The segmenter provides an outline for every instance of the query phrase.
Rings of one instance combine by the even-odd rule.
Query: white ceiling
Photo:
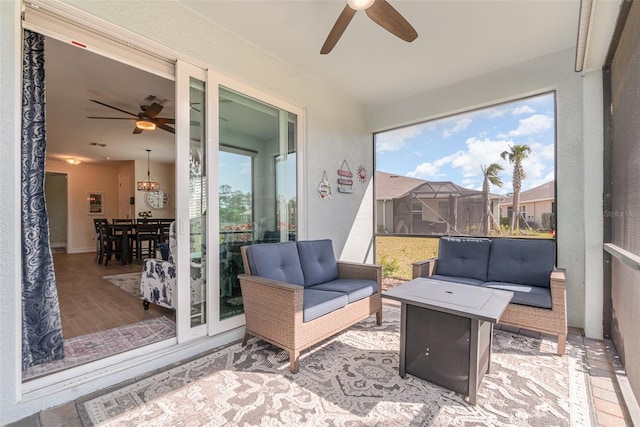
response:
[[[580,0],[425,0],[390,0],[391,4],[413,25],[420,36],[412,43],[402,41],[371,21],[363,11],[358,12],[331,53],[320,56],[320,48],[346,2],[341,0],[227,1],[178,0],[182,4],[293,66],[370,107],[381,105],[574,46],[577,38]],[[127,116],[89,101],[95,99],[136,114],[149,94],[168,100],[160,117],[174,117],[174,87],[173,82],[62,43],[49,41],[47,51],[48,154],[55,159],[73,155],[89,163],[132,159],[146,159],[146,148],[152,149],[151,160],[172,162],[174,157],[174,135],[161,130],[132,135],[133,122],[122,120],[88,120],[86,116]],[[608,10],[607,26],[598,32],[600,43],[591,42],[599,50],[589,59],[600,68],[608,43],[620,0],[598,0],[598,11]],[[232,111],[224,112],[224,102],[221,108],[222,126],[233,126]],[[107,147],[91,146],[91,142],[106,143]]]
[[[344,7],[346,0],[232,1],[180,0],[183,4],[277,57],[368,105],[387,103],[567,48],[576,45],[580,0],[501,0],[497,1],[475,0],[388,0],[416,29],[418,37],[412,44],[402,41],[370,20],[364,11],[358,12],[331,53],[320,56],[319,51],[334,23]]]
[[[147,131],[137,135],[132,134],[136,122],[128,120],[109,120],[87,119],[86,116],[97,116],[131,118],[125,114],[89,101],[93,99],[135,114],[139,113],[141,105],[149,105],[143,101],[149,94],[167,100],[159,116],[174,118],[175,100],[174,82],[48,37],[45,42],[47,119],[47,154],[49,158],[63,160],[68,157],[75,157],[86,163],[103,164],[121,161],[147,158],[146,149],[151,149],[150,157],[152,161],[172,162],[175,157],[174,135],[163,130]],[[90,143],[107,144],[102,147]]]

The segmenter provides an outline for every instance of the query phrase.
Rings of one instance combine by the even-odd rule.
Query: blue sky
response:
[[[500,157],[501,152],[509,149],[509,145],[526,144],[531,148],[531,154],[522,162],[527,177],[522,183],[522,192],[554,179],[555,131],[554,94],[550,93],[509,103],[444,118],[381,133],[376,135],[376,167],[379,171],[432,181],[451,181],[468,188],[481,190],[483,177],[480,166],[498,162],[504,169],[500,175],[503,182],[502,188],[492,187],[491,191],[496,194],[512,193],[512,166]]]

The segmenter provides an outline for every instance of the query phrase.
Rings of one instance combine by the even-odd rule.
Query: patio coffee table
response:
[[[408,373],[469,397],[469,403],[475,405],[479,386],[490,365],[493,326],[500,318],[513,296],[511,292],[424,278],[417,278],[386,292],[381,296],[401,302],[401,325],[399,375],[403,378]]]

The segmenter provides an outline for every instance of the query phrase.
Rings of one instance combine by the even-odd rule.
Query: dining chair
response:
[[[168,243],[169,241],[169,231],[171,223],[175,221],[174,219],[170,219],[164,218],[162,219],[158,219],[159,229],[158,243]]]
[[[120,250],[122,239],[122,235],[117,235],[113,234],[106,220],[100,223],[100,228],[101,240],[103,248],[103,255],[105,259],[104,266],[107,266],[108,262],[111,258],[114,253],[116,254],[116,259],[119,259],[120,255]],[[102,256],[99,261],[102,262]]]
[[[105,248],[100,228],[100,224],[108,222],[105,218],[95,218],[93,219],[95,234],[94,238],[96,242],[96,253],[95,262],[101,264],[105,253],[104,250]]]
[[[138,222],[136,228],[136,232],[135,236],[136,240],[136,252],[138,261],[142,259],[144,249],[146,248],[148,257],[155,257],[159,234],[160,225],[156,223],[142,222]],[[145,241],[147,245],[144,245]]]

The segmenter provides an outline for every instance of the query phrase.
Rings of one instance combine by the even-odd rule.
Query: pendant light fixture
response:
[[[148,158],[147,177],[146,181],[137,181],[137,190],[140,191],[150,192],[159,190],[160,186],[158,182],[151,181],[150,176],[150,149],[146,149]]]

